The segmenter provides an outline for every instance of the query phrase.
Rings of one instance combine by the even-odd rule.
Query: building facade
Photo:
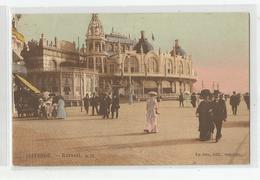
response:
[[[164,53],[155,51],[152,45],[145,37],[144,31],[141,31],[141,36],[138,42],[129,37],[113,31],[109,34],[105,34],[102,24],[97,14],[93,14],[86,33],[85,43],[80,47],[74,42],[59,40],[55,37],[53,41],[46,40],[43,33],[39,41],[30,40],[24,47],[21,53],[26,65],[27,71],[27,78],[37,87],[43,91],[47,91],[63,95],[67,101],[77,104],[86,93],[99,92],[111,92],[116,88],[121,96],[125,96],[132,94],[138,97],[143,97],[147,92],[152,90],[157,92],[162,95],[175,95],[185,91],[189,92],[193,92],[193,84],[197,81],[197,77],[193,67],[192,60],[181,47],[178,40],[176,40],[172,49],[169,53]]]

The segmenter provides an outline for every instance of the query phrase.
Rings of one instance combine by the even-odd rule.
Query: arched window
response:
[[[174,63],[173,72],[175,75],[177,73],[176,66],[176,61],[174,59]]]
[[[114,73],[115,72],[114,68],[114,64],[110,64],[109,67],[110,65],[110,73]]]
[[[114,51],[118,51],[118,45],[116,44],[114,44]]]
[[[113,51],[113,48],[111,44],[108,44],[107,47],[107,51]]]
[[[87,44],[89,45],[89,51],[91,52],[93,49],[93,44],[91,43]]]
[[[96,60],[96,70],[98,70],[98,72],[102,72],[102,61],[101,63],[102,59],[99,57],[97,57]]]
[[[154,58],[152,58],[148,60],[148,72],[152,73],[157,72],[158,72],[158,67],[157,60]]]
[[[183,74],[184,72],[183,62],[180,61],[179,68],[179,74]]]
[[[105,49],[105,45],[106,44],[102,43],[102,48],[103,52]]]
[[[167,69],[166,70],[168,74],[172,74],[173,72],[173,65],[171,60],[169,58],[167,61],[166,67]]]
[[[104,58],[103,60],[104,72],[107,73],[107,58]]]
[[[133,72],[131,73],[135,72],[138,72],[138,60],[134,57],[128,57],[125,59],[124,68],[124,72]]]
[[[101,51],[101,47],[99,42],[96,42],[95,45],[95,50],[96,52],[100,52]]]
[[[190,75],[191,71],[190,70],[190,66],[188,62],[187,65],[187,74]]]
[[[57,62],[55,60],[51,60],[53,61],[50,61],[49,66],[50,69],[52,70],[56,70],[57,68]]]
[[[93,59],[91,56],[88,60],[90,62],[88,62],[90,70],[91,69],[95,68],[94,67],[94,64]]]

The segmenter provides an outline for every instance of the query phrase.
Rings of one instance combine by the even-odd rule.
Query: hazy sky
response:
[[[167,13],[163,14],[98,14],[103,25],[105,33],[110,33],[113,26],[114,31],[129,35],[133,38],[139,39],[141,30],[144,30],[146,36],[154,46],[156,51],[160,47],[162,51],[171,51],[175,38],[178,38],[182,47],[186,50],[187,53],[192,55],[194,67],[198,73],[199,79],[195,86],[197,90],[201,90],[201,82],[203,79],[205,88],[212,88],[212,81],[218,82],[222,91],[229,92],[235,90],[244,92],[249,90],[249,15],[246,13]],[[84,43],[86,33],[91,16],[90,14],[66,14],[32,15],[22,15],[18,25],[18,30],[24,34],[27,41],[33,39],[38,40],[42,32],[48,40],[53,40],[56,35],[59,40],[67,40],[77,42],[78,37],[80,37],[80,44]],[[152,33],[153,33],[156,41],[151,41]]]

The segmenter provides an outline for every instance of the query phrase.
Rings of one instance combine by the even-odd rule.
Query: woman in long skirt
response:
[[[65,103],[62,97],[61,95],[58,101],[57,110],[57,118],[60,119],[66,119],[66,118]]]
[[[211,139],[212,126],[211,119],[211,115],[210,117],[211,111],[211,103],[209,100],[210,91],[203,90],[201,94],[201,96],[203,99],[203,101],[201,101],[196,111],[197,118],[198,116],[199,118],[199,133],[200,131],[199,139],[202,141],[206,141]]]
[[[159,113],[158,108],[158,103],[156,97],[157,93],[155,92],[150,92],[148,93],[150,97],[149,98],[147,101],[147,105],[146,120],[146,124],[144,130],[145,132],[150,133],[156,133],[160,131],[158,131],[157,118],[159,117],[157,117]]]

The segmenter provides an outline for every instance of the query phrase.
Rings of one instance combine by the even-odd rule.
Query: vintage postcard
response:
[[[245,12],[216,13],[109,13],[61,14],[12,14],[12,30],[13,126],[13,164],[20,166],[90,165],[237,165],[250,163],[250,120],[249,116],[250,102],[249,76],[250,48],[250,14]]]

